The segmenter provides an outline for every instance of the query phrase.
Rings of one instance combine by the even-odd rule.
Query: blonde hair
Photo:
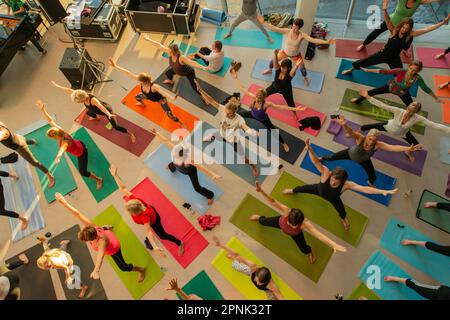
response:
[[[377,129],[374,128],[372,129],[368,132],[367,136],[373,136],[378,138],[381,134],[381,132]]]
[[[128,212],[133,215],[137,215],[145,211],[146,209],[146,208],[142,202],[140,200],[136,199],[133,199],[126,202],[125,207]]]
[[[233,97],[226,103],[225,108],[228,111],[232,111],[230,112],[236,113],[238,110],[240,106],[240,103],[238,99],[234,97]]]
[[[265,100],[267,96],[267,94],[266,90],[262,89],[256,92],[255,96],[257,100],[257,101],[261,102]]]
[[[142,73],[139,73],[137,78],[139,82],[145,83],[147,84],[151,84],[152,80],[151,82],[151,77],[148,73],[144,72],[140,72]]]
[[[36,263],[39,268],[43,270],[47,270],[51,268],[48,266],[49,259],[50,257],[44,253],[44,255],[43,255],[37,259]]]
[[[410,110],[413,109],[415,113],[419,113],[417,112],[421,111],[422,107],[422,103],[418,101],[415,101],[413,102],[406,108]]]
[[[52,249],[45,251],[42,256],[39,257],[36,262],[37,266],[41,269],[46,270],[51,269],[52,265],[51,258],[54,257],[59,257],[61,254],[61,250],[57,249]],[[73,261],[69,255],[69,264],[73,265]]]
[[[84,102],[89,96],[89,95],[86,91],[78,89],[79,90],[74,90],[71,95],[71,99],[73,102],[80,103]]]
[[[52,127],[49,129],[48,130],[46,134],[47,136],[48,137],[53,139],[62,140],[66,138],[66,135],[64,131],[56,127]]]

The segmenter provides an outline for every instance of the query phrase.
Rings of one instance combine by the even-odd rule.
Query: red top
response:
[[[134,222],[141,225],[148,223],[153,224],[156,220],[156,213],[152,206],[149,205],[144,201],[140,198],[137,197],[133,194],[124,198],[126,202],[127,202],[134,199],[138,200],[142,202],[146,208],[146,210],[139,214],[132,214],[131,216]]]
[[[302,233],[301,225],[300,224],[295,227],[290,226],[288,223],[288,216],[281,216],[279,220],[279,225],[281,230],[286,234],[292,236],[296,236]]]
[[[69,140],[69,144],[66,150],[66,152],[67,152],[77,157],[79,157],[83,154],[84,150],[84,148],[81,142],[81,141],[74,139],[69,135],[67,135],[67,139]],[[61,143],[58,144],[61,146]]]
[[[120,242],[113,232],[112,232],[108,230],[104,230],[100,227],[96,227],[97,234],[99,238],[95,240],[90,242],[90,244],[93,250],[98,252],[98,241],[102,238],[106,237],[109,241],[108,240],[108,245],[105,250],[105,255],[113,255],[117,253],[120,249]]]

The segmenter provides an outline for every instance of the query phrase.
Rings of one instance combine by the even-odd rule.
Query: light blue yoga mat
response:
[[[206,21],[219,26],[225,21],[227,17],[224,11],[207,8],[203,8],[202,11],[202,15],[200,19],[203,21]]]
[[[20,214],[26,214],[29,218],[28,228],[25,230],[20,230],[20,220],[11,218],[9,218],[9,221],[12,232],[12,241],[15,242],[20,240],[35,232],[44,228],[45,224],[39,201],[40,199],[36,191],[36,187],[34,183],[30,168],[25,160],[20,156],[17,163],[11,164],[4,164],[0,165],[0,170],[7,171],[7,172],[14,171],[19,175],[19,180],[17,181],[9,177],[1,178],[4,189],[5,200],[7,209],[14,211]]]
[[[368,260],[359,272],[358,276],[367,287],[373,291],[384,300],[426,300],[414,291],[403,284],[395,282],[384,282],[384,276],[395,276],[403,278],[412,278],[408,274],[382,253],[379,251],[375,251]],[[372,279],[378,274],[373,270],[379,270],[380,274],[379,282],[380,286],[374,288]]]
[[[423,247],[415,246],[404,246],[400,243],[405,239],[437,243],[436,241],[412,228],[396,218],[390,218],[385,230],[380,240],[380,245],[385,249],[441,283],[450,286],[450,257],[435,252]]]
[[[236,28],[230,38],[224,39],[224,36],[229,32],[229,28],[218,28],[216,32],[215,39],[222,41],[223,45],[226,46],[249,47],[254,48],[270,49],[274,50],[282,47],[283,38],[282,34],[274,32],[267,30],[270,37],[275,41],[272,45],[263,33],[258,29],[242,29]]]
[[[448,153],[450,149],[450,138],[446,137],[441,137],[440,140],[440,158],[442,162],[446,164],[450,164],[450,154]]]
[[[185,56],[195,53],[200,49],[194,46],[189,46],[188,44],[178,41],[172,41],[171,44],[176,43],[179,47],[180,50]],[[228,71],[230,67],[233,60],[233,59],[230,58],[225,56],[224,60],[224,64],[222,68],[217,72],[214,73],[212,72],[209,73],[222,77],[226,76],[225,75]],[[204,61],[201,59],[196,59],[197,62],[204,66],[206,65]],[[163,57],[167,58],[169,57],[167,53],[163,53]]]
[[[322,90],[324,79],[325,73],[309,70],[307,70],[307,77],[309,78],[310,82],[309,86],[305,86],[304,79],[299,69],[296,74],[291,83],[293,87],[312,92],[316,93],[320,93]],[[275,71],[273,68],[272,74],[263,75],[262,72],[269,68],[270,61],[261,59],[257,59],[252,72],[252,77],[256,79],[272,82],[275,76]]]
[[[324,161],[324,165],[328,167],[331,170],[337,167],[342,167],[349,173],[349,180],[361,185],[367,186],[368,177],[362,166],[355,162],[350,160],[341,160],[337,161]],[[376,176],[375,187],[385,190],[390,190],[395,188],[397,178],[393,178],[381,172],[376,171]],[[378,194],[377,195],[360,193],[362,195],[368,198],[386,206],[389,206],[391,195],[385,196]],[[308,152],[302,162],[300,167],[313,173],[320,175],[319,172],[312,162]],[[331,151],[314,144],[310,144],[317,157],[322,157],[331,154]]]
[[[394,78],[392,75],[380,74],[365,72],[361,70],[355,70],[349,75],[342,75],[342,71],[352,68],[352,61],[342,58],[336,78],[349,81],[372,87],[380,87],[386,85],[390,79]],[[416,97],[418,92],[418,87],[417,83],[411,87],[409,91],[412,97]],[[371,66],[367,69],[382,69],[380,68]]]
[[[178,172],[173,173],[165,167],[171,162],[171,150],[165,145],[161,145],[143,161],[144,163],[162,179],[181,195],[185,200],[193,206],[195,210],[202,214],[206,213],[209,208],[207,203],[207,199],[195,191],[192,185],[189,177]],[[214,192],[214,200],[216,200],[224,193],[212,180],[199,170],[197,170],[200,185]]]

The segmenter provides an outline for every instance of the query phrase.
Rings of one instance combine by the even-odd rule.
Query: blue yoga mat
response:
[[[202,8],[202,13],[201,20],[206,21],[219,26],[225,21],[227,17],[224,11],[207,8]]]
[[[172,173],[166,167],[171,161],[171,151],[166,145],[162,145],[148,156],[143,162],[162,179],[175,190],[189,203],[193,206],[195,210],[202,214],[206,213],[209,208],[207,203],[207,199],[195,191],[188,176],[178,172]],[[200,185],[214,192],[214,200],[217,200],[224,192],[208,177],[198,169],[198,176]]]
[[[355,70],[349,75],[342,75],[343,71],[352,68],[352,61],[346,59],[342,59],[337,74],[337,78],[373,87],[380,87],[386,85],[390,79],[394,78],[392,75],[380,74],[371,73],[360,70]],[[418,92],[418,87],[417,83],[411,87],[409,91],[412,97],[416,97]],[[381,68],[371,66],[367,69],[379,69]]]
[[[379,251],[375,251],[367,261],[360,271],[358,276],[368,288],[372,290],[384,300],[426,300],[414,291],[403,284],[395,282],[384,282],[384,276],[395,276],[403,278],[412,278],[408,274],[382,253]],[[373,288],[371,279],[376,273],[371,269],[375,269],[379,267],[380,275],[380,288]]]
[[[185,56],[195,53],[200,49],[194,46],[189,46],[185,43],[178,41],[172,41],[171,44],[176,43],[179,47],[180,50]],[[222,68],[217,72],[213,73],[214,72],[209,72],[209,73],[222,77],[224,77],[228,71],[230,67],[233,60],[234,59],[228,58],[230,57],[225,57],[224,60],[224,64]],[[197,62],[204,66],[206,65],[202,59],[196,59]],[[169,57],[167,53],[163,53],[163,57],[167,58]]]
[[[349,180],[364,186],[367,186],[367,175],[362,167],[354,161],[348,160],[330,161],[325,161],[324,164],[331,170],[338,166],[343,168],[349,173]],[[396,178],[393,178],[381,172],[376,171],[376,177],[375,186],[380,189],[390,190],[395,188]],[[386,206],[389,206],[391,195],[385,196],[379,194],[375,195],[360,193],[364,196],[370,199]],[[312,162],[308,152],[300,166],[300,167],[313,173],[320,175],[319,172]],[[312,143],[311,146],[317,156],[320,157],[331,154],[333,152]]]
[[[299,69],[296,74],[292,81],[292,85],[293,87],[316,93],[321,93],[324,81],[324,73],[308,70],[307,76],[310,81],[310,85],[306,87],[304,83],[304,79]],[[275,76],[275,70],[272,71],[272,74],[263,75],[262,72],[266,69],[268,69],[270,61],[261,59],[257,59],[252,72],[252,77],[256,79],[272,82]]]
[[[40,197],[38,196],[31,172],[27,162],[20,156],[18,162],[9,165],[3,164],[0,166],[0,170],[7,171],[15,171],[19,176],[19,181],[9,178],[1,178],[4,188],[4,192],[6,204],[6,208],[21,214],[26,214],[29,218],[28,228],[25,230],[20,230],[20,221],[17,219],[9,218],[10,225],[12,232],[12,241],[16,242],[45,227],[45,223],[41,208],[39,203]]]
[[[448,153],[450,149],[450,138],[446,137],[441,137],[440,140],[440,158],[442,162],[446,164],[450,164],[450,154]]]
[[[441,283],[450,286],[450,257],[434,252],[423,247],[415,246],[402,246],[401,241],[405,239],[437,243],[434,240],[412,228],[396,218],[390,218],[387,226],[380,240],[380,245],[385,249]],[[400,224],[403,228],[399,227]]]
[[[273,45],[268,41],[264,34],[258,29],[242,29],[236,28],[230,38],[224,40],[224,36],[229,32],[229,28],[218,28],[216,32],[215,39],[222,41],[223,45],[227,46],[248,47],[255,48],[270,49],[274,50],[282,47],[283,38],[282,34],[269,31],[268,32],[270,36],[274,41]]]

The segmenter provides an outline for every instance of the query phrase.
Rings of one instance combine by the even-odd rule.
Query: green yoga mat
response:
[[[387,121],[393,118],[393,114],[390,112],[375,106],[366,100],[365,100],[360,104],[353,104],[350,99],[360,97],[357,91],[350,89],[346,89],[346,91],[341,102],[340,109],[350,112],[366,116],[375,120],[382,121]],[[404,109],[407,107],[404,104],[398,103],[385,99],[383,99],[377,96],[375,98],[389,105]],[[420,123],[415,125],[410,130],[419,134],[424,135],[425,131],[425,125]],[[428,117],[428,112],[424,111],[420,111],[419,114],[425,117]]]
[[[250,221],[249,217],[253,214],[263,215],[267,217],[280,216],[277,212],[248,193],[230,219],[231,222],[243,231],[289,264],[310,279],[317,283],[333,253],[332,249],[306,232],[304,233],[307,244],[310,245],[317,258],[315,264],[310,264],[308,256],[302,253],[292,238],[278,229],[264,226],[255,221]]]
[[[442,209],[432,208],[425,208],[424,205],[427,202],[450,203],[448,202],[450,201],[428,190],[424,190],[421,197],[416,213],[416,217],[421,220],[447,233],[450,233],[450,212]]]
[[[88,170],[103,179],[102,189],[96,190],[96,181],[86,177],[82,177],[97,202],[101,202],[103,200],[115,191],[118,190],[118,186],[109,171],[110,163],[95,143],[85,128],[81,128],[72,135],[73,139],[81,140],[86,146],[88,150]],[[75,156],[68,154],[75,167],[78,169],[78,160]]]
[[[108,225],[113,226],[113,231],[120,241],[122,253],[126,262],[146,268],[146,277],[142,283],[138,283],[137,279],[138,275],[136,272],[122,272],[117,266],[111,257],[107,257],[107,259],[134,299],[140,299],[157,283],[163,278],[164,274],[153,258],[149,255],[148,251],[122,218],[114,206],[110,206],[96,217],[93,222],[99,226]]]
[[[345,231],[338,214],[331,203],[318,196],[309,194],[283,195],[281,190],[288,188],[293,188],[300,185],[304,185],[304,182],[284,171],[271,194],[275,199],[288,206],[293,208],[295,207],[301,209],[304,213],[306,217],[316,224],[327,230],[331,233],[355,247],[358,245],[368,223],[368,218],[350,207],[346,206],[347,217],[351,226],[349,231]]]
[[[55,198],[54,194],[57,192],[61,193],[62,195],[66,195],[76,189],[77,189],[77,186],[69,166],[65,157],[61,157],[61,161],[57,167],[51,165],[55,159],[59,149],[57,143],[49,139],[46,135],[47,130],[50,129],[50,125],[45,125],[25,135],[26,139],[36,139],[39,145],[30,145],[29,147],[34,156],[44,165],[51,171],[55,178],[55,184],[53,188],[49,189],[48,186],[48,180],[45,174],[41,170],[36,169],[41,185],[42,185],[45,197],[48,203],[54,202]]]
[[[199,273],[182,288],[182,289],[187,295],[191,294],[195,294],[204,300],[224,300],[223,296],[216,287],[210,278],[204,270]],[[182,298],[177,294],[178,299]]]
[[[360,297],[364,297],[368,299],[369,300],[381,300],[381,298],[377,295],[364,284],[360,283],[346,299],[347,300],[359,300]]]

